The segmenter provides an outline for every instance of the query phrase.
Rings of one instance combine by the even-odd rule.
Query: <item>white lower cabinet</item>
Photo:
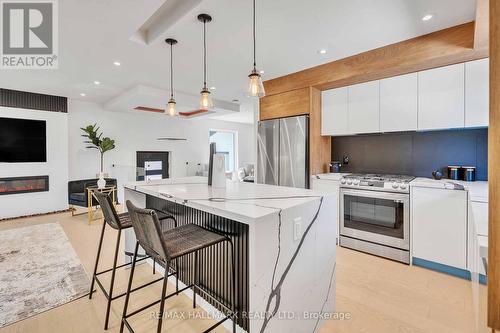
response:
[[[431,188],[414,187],[411,189],[412,245],[412,256],[418,258],[453,267],[463,269],[467,269],[467,191],[451,190]]]
[[[311,189],[318,192],[323,193],[334,196],[334,201],[337,203],[335,211],[334,216],[332,216],[332,222],[335,222],[337,227],[337,240],[339,236],[339,203],[340,187],[339,181],[335,180],[322,179],[312,178],[311,183]]]

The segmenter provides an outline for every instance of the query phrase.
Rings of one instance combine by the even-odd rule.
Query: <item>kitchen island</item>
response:
[[[175,216],[179,225],[193,223],[228,234],[234,242],[236,254],[237,290],[236,302],[239,313],[237,323],[240,330],[253,333],[272,332],[318,332],[324,318],[332,318],[335,304],[336,231],[337,227],[334,217],[336,204],[333,197],[309,190],[258,184],[227,181],[226,188],[215,188],[208,186],[206,177],[187,177],[183,178],[136,182],[125,185],[125,200],[131,200],[136,206],[159,209]],[[230,289],[229,268],[225,264],[230,255],[226,246],[221,244],[200,253],[201,273],[201,284],[207,291],[230,305]],[[192,276],[192,261],[188,257],[180,262],[179,277],[183,284],[189,284]],[[135,240],[133,230],[126,232],[126,251],[133,251]],[[208,300],[199,304],[213,315],[213,308]],[[226,322],[228,328],[232,323]]]

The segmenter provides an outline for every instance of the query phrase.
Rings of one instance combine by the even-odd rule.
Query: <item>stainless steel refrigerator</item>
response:
[[[258,124],[257,179],[257,183],[303,188],[309,188],[309,116],[297,116],[272,120],[260,121]]]

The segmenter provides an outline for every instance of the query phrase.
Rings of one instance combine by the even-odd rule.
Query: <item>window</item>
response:
[[[237,165],[237,131],[219,130],[209,130],[209,142],[211,143],[216,142],[216,152],[220,153],[225,155],[225,166],[226,172],[232,172],[236,171]]]

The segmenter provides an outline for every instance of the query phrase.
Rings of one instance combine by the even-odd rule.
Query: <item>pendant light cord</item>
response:
[[[207,86],[206,85],[207,78],[206,80],[207,75],[206,70],[207,65],[206,56],[206,20],[204,20],[203,23],[203,40],[204,46],[203,44],[204,52],[204,88],[206,91]]]
[[[171,50],[170,49],[171,62],[170,66],[171,72],[170,81],[171,95],[171,99],[173,99],[173,93],[174,89],[173,84],[173,44],[170,44]]]
[[[253,61],[254,70],[256,70],[256,0],[253,0],[253,45],[253,57],[254,63]]]

